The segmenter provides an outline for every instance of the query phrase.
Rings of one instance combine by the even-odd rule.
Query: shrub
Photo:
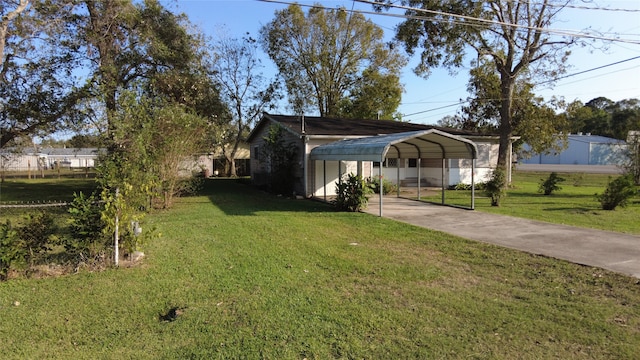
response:
[[[338,182],[336,188],[337,198],[331,203],[340,211],[348,211],[355,212],[365,208],[368,202],[368,195],[373,192],[361,177],[353,174],[349,174],[346,179],[341,182]]]
[[[78,261],[89,257],[93,257],[106,251],[109,245],[110,236],[105,235],[104,230],[106,225],[102,218],[102,208],[94,193],[87,197],[81,192],[78,194],[74,194],[74,199],[68,211],[71,217],[70,222],[70,237],[66,238],[64,242],[65,249],[70,257]]]
[[[558,191],[562,189],[558,184],[565,181],[565,179],[559,176],[556,172],[552,172],[547,179],[541,179],[542,183],[539,186],[539,192],[543,192],[545,196],[546,195],[551,195],[554,191]]]
[[[16,231],[12,226],[11,222],[8,220],[0,225],[0,281],[6,280],[10,269],[13,264],[24,259],[25,255],[24,248],[20,246],[20,242]]]
[[[472,188],[471,184],[459,183],[458,183],[454,185],[450,185],[448,188],[449,190],[464,191],[470,191]],[[474,183],[475,190],[486,190],[486,183],[484,182]]]
[[[19,239],[20,246],[24,247],[25,260],[29,266],[33,266],[36,262],[41,261],[55,243],[58,238],[55,234],[57,234],[58,230],[51,215],[45,212],[39,212],[26,215],[24,224],[16,228],[16,234]]]
[[[382,181],[383,181],[382,185],[383,189],[383,195],[389,194],[395,192],[397,192],[398,188],[396,184],[390,181],[383,178]],[[378,194],[380,191],[380,177],[378,176],[367,179],[367,185],[371,188],[374,193]]]
[[[619,177],[609,182],[606,189],[603,194],[600,195],[596,194],[597,199],[601,204],[602,210],[614,210],[617,206],[624,207],[627,205],[627,201],[636,194],[637,190],[633,176],[629,174]]]
[[[506,177],[504,169],[497,167],[493,172],[490,180],[486,183],[485,190],[486,194],[490,197],[491,201],[491,206],[499,206],[501,200],[506,194]]]

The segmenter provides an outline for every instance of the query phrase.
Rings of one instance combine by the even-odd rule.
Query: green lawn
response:
[[[0,284],[0,352],[5,359],[43,358],[74,359],[114,358],[271,359],[319,359],[344,358],[391,359],[471,358],[476,359],[635,359],[640,351],[640,283],[635,278],[471,241],[361,213],[335,213],[323,203],[277,198],[230,180],[208,180],[204,195],[181,199],[173,210],[151,215],[144,227],[156,226],[163,235],[146,246],[147,257],[141,266],[46,279],[14,280]],[[175,321],[161,321],[171,308],[180,309]]]
[[[512,186],[509,190],[507,195],[501,202],[500,207],[491,207],[490,199],[486,197],[483,191],[476,191],[476,210],[562,224],[636,234],[640,234],[640,197],[633,198],[626,208],[618,208],[613,211],[602,210],[595,196],[604,192],[610,177],[602,174],[558,174],[567,180],[560,184],[562,190],[546,196],[537,191],[542,178],[548,178],[549,173],[523,172],[514,172]],[[446,203],[464,206],[470,206],[470,191],[447,190],[445,193]],[[436,195],[428,196],[421,199],[441,203],[441,192]]]

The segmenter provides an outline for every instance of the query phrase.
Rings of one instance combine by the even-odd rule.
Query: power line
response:
[[[582,71],[570,74],[550,80],[542,82],[535,84],[536,86],[575,76],[598,70],[631,61],[635,60],[640,59],[640,56],[630,58],[626,59],[603,65]],[[453,104],[425,110],[409,114],[402,114],[406,117],[419,114],[435,111],[455,106],[461,105],[469,101],[465,100]],[[502,99],[480,99],[483,101],[497,101]]]
[[[533,26],[508,23],[489,19],[485,19],[458,14],[434,10],[416,8],[401,5],[389,4],[389,7],[395,8],[407,11],[413,11],[419,13],[424,13],[450,17],[464,20],[477,22],[477,25],[482,24],[506,26],[511,28],[531,30],[564,36],[587,38],[599,40],[623,42],[640,45],[640,40],[632,40],[616,38],[612,38],[578,32],[571,30],[545,28]],[[428,20],[428,18],[420,16],[391,14],[391,15],[396,16],[403,17],[407,19]],[[353,0],[356,1],[372,5],[381,5],[371,0]],[[460,24],[469,25],[474,25],[464,22],[460,22]],[[386,16],[390,14],[375,13],[381,15]]]
[[[616,8],[610,8],[595,6],[584,6],[567,4],[563,5],[561,4],[557,4],[547,3],[546,6],[549,7],[553,7],[568,8],[580,10],[593,10],[598,11],[621,12],[628,12],[632,13],[636,12],[640,12],[640,9]],[[518,3],[525,4],[529,4],[526,0],[519,0]]]
[[[534,85],[540,85],[571,77],[582,74],[597,70],[616,65],[630,61],[638,59],[640,59],[640,56],[637,56],[623,60],[600,66],[582,71],[575,73],[559,77],[549,80],[538,83]]]
[[[525,25],[514,24],[456,14],[431,10],[408,7],[400,5],[389,4],[390,7],[419,12],[431,13],[435,15],[441,15],[471,21],[477,22],[473,23],[457,20],[450,20],[451,23],[474,27],[485,27],[482,23],[490,25],[499,25],[519,29],[533,30],[556,35],[607,41],[633,44],[640,45],[640,40],[628,39],[624,39],[617,37],[609,37],[579,32],[575,30],[543,28]],[[402,14],[384,13],[372,11],[343,9],[344,11],[353,12],[366,15],[373,15],[426,21],[433,19],[432,17]],[[299,5],[297,6],[329,10],[334,9],[318,4],[311,5],[297,3],[297,2],[281,0],[259,0],[257,1],[290,5]],[[372,5],[381,5],[371,0],[353,0],[355,1]]]
[[[460,101],[454,104],[452,104],[435,108],[429,109],[422,111],[417,112],[409,114],[404,114],[401,116],[410,116],[424,113],[428,112],[435,111],[451,107],[456,106],[463,104],[467,102],[467,100],[463,100],[465,101]]]

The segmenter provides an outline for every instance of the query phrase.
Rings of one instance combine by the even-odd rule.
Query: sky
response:
[[[591,9],[563,9],[559,21],[551,28],[577,31],[587,29],[599,32],[603,37],[630,40],[636,43],[616,41],[604,45],[600,42],[595,42],[597,49],[574,47],[568,61],[570,68],[564,78],[557,81],[552,88],[547,85],[538,87],[533,91],[547,100],[554,96],[562,97],[568,102],[579,100],[585,103],[594,98],[602,96],[615,101],[632,98],[640,99],[640,0],[595,1],[589,0],[581,4]],[[459,69],[455,75],[444,69],[437,69],[426,79],[416,76],[412,70],[418,62],[419,51],[409,61],[402,73],[401,80],[405,90],[399,110],[405,121],[426,124],[434,124],[445,116],[456,114],[460,107],[459,101],[467,98],[468,67]],[[225,28],[230,35],[240,37],[247,33],[257,38],[261,27],[273,19],[275,11],[287,8],[286,4],[247,0],[166,0],[161,2],[172,12],[183,13],[206,34],[214,36],[219,28]],[[301,4],[319,3],[330,8],[341,7],[372,12],[370,5],[357,2],[340,0],[297,1]],[[365,15],[384,30],[386,39],[391,40],[395,32],[395,27],[401,19],[376,14]],[[271,60],[264,54],[265,75],[274,74],[277,70]],[[275,112],[287,113],[286,104],[282,104]],[[599,9],[619,9],[613,12]],[[619,11],[621,9],[634,11]]]

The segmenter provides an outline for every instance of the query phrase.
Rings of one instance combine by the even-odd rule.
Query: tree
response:
[[[190,73],[188,70],[197,56],[197,39],[187,32],[184,17],[175,15],[163,8],[157,0],[146,0],[142,3],[134,3],[130,0],[112,0],[108,1],[82,0],[87,12],[81,14],[79,28],[89,59],[91,74],[87,87],[95,97],[101,100],[107,122],[106,130],[108,139],[113,128],[118,104],[118,97],[121,92],[140,84],[139,80],[143,79],[150,80],[173,71]],[[175,80],[180,81],[179,75]]]
[[[518,80],[524,77],[537,78],[553,78],[565,71],[565,61],[568,55],[568,47],[577,41],[573,38],[554,38],[545,30],[556,20],[564,5],[550,4],[548,0],[543,0],[535,3],[504,0],[494,0],[486,2],[480,2],[469,0],[404,0],[403,4],[409,6],[406,11],[407,19],[398,26],[396,37],[403,42],[408,52],[412,55],[418,48],[422,48],[421,61],[415,70],[419,75],[428,76],[433,67],[442,66],[453,70],[463,65],[467,52],[472,51],[476,57],[490,61],[499,79],[500,100],[498,129],[500,137],[500,142],[497,165],[505,170],[508,165],[510,142],[516,128],[514,121],[514,103]],[[383,5],[393,5],[393,1],[378,1]]]
[[[301,113],[315,107],[322,117],[336,117],[342,115],[340,106],[342,102],[352,96],[352,103],[366,100],[362,95],[369,95],[378,85],[401,90],[399,82],[399,73],[406,60],[397,50],[383,42],[383,30],[360,14],[354,13],[349,14],[342,8],[325,10],[321,7],[312,7],[306,15],[298,5],[291,5],[286,9],[277,11],[273,20],[261,29],[261,41],[264,49],[277,66],[287,88],[290,103],[296,113]],[[394,114],[395,108],[391,111],[384,108],[373,109],[374,115],[379,109],[386,114]]]
[[[210,73],[215,83],[220,88],[223,101],[227,104],[230,113],[228,117],[222,118],[220,125],[225,128],[219,142],[229,167],[228,176],[236,176],[235,158],[240,144],[246,139],[251,127],[261,115],[263,111],[272,106],[279,97],[277,81],[267,81],[260,71],[262,67],[260,59],[257,53],[257,42],[247,34],[244,38],[239,39],[221,35],[211,44],[212,60]]]
[[[30,0],[11,1],[1,0],[0,8],[0,149],[17,138],[56,130],[64,121],[73,117],[75,106],[81,94],[76,87],[71,73],[76,66],[76,59],[73,46],[74,33],[67,24],[72,21],[73,3]]]
[[[524,143],[528,144],[532,153],[548,153],[561,150],[566,146],[567,117],[557,115],[554,107],[562,105],[544,101],[544,99],[533,94],[533,86],[524,79],[519,79],[514,86],[514,96],[512,110],[513,133],[521,138],[516,143],[516,147]],[[500,88],[500,78],[492,69],[492,64],[482,60],[480,65],[472,67],[467,88],[470,95],[457,118],[447,120],[454,120],[453,125],[458,128],[488,134],[494,134],[498,132],[500,120],[501,95]]]
[[[595,134],[623,140],[627,138],[629,131],[640,129],[640,100],[636,99],[627,99],[616,102],[604,97],[599,97],[591,100],[584,105],[579,101],[575,101],[569,105],[564,115],[570,123],[570,131],[574,133],[582,132]]]
[[[402,92],[402,88],[397,74],[383,74],[376,70],[370,69],[365,69],[351,91],[349,96],[343,100],[340,106],[340,115],[347,118],[362,119],[382,119],[389,120],[394,119],[399,120],[401,116],[396,111],[401,102]]]
[[[640,130],[636,130],[634,131],[630,131],[626,141],[627,145],[626,156],[627,160],[623,167],[626,173],[632,178],[636,185],[640,185]]]

